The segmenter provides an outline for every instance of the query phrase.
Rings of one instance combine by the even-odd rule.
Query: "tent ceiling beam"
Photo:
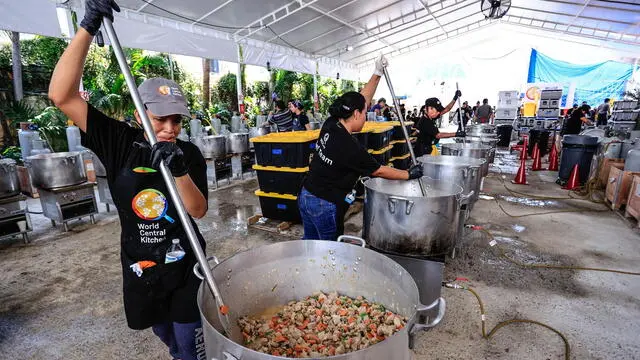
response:
[[[143,0],[144,2],[144,4],[139,7],[136,11],[138,13],[144,9],[154,1],[155,0]],[[82,2],[84,3],[84,1]],[[84,6],[84,4],[82,5]]]
[[[630,35],[583,26],[573,26],[569,24],[545,20],[534,19],[511,15],[507,14],[502,20],[503,22],[535,29],[541,29],[549,31],[572,35],[576,35],[602,41],[614,41],[622,44],[640,46],[640,35]],[[578,31],[572,31],[570,30],[577,27]],[[597,33],[607,33],[604,35],[597,35]]]
[[[236,31],[233,35],[237,37],[236,41],[242,40],[256,33],[305,8],[309,7],[319,0],[294,0],[267,14],[247,25],[242,29]],[[252,30],[253,27],[257,27],[256,28]],[[246,32],[245,35],[241,33]]]
[[[438,19],[433,14],[430,9],[428,5],[423,2],[423,0],[418,0],[419,4],[426,10],[429,15],[436,23],[445,35],[449,36],[448,35],[447,31],[446,31]]]
[[[609,6],[598,4],[589,4],[589,8],[597,9],[610,10],[622,11],[626,11],[627,9],[619,7]],[[539,0],[537,1],[559,4],[575,6],[581,6],[582,4],[574,2],[569,1],[557,0]]]
[[[324,15],[325,14],[321,14],[309,20],[288,30],[284,32],[280,33],[280,38],[281,37],[299,29],[317,20],[321,19]],[[327,12],[329,14],[339,10],[356,2],[360,0],[351,0]],[[266,42],[271,42],[277,39],[279,37],[275,36],[271,38]],[[298,44],[297,47],[302,45]]]
[[[426,39],[420,40],[406,46],[404,46],[398,50],[393,52],[386,52],[385,55],[396,56],[423,48],[428,47],[447,40],[452,39],[473,31],[498,23],[498,20],[492,20],[482,19],[457,28],[453,30],[449,31],[449,38],[443,37],[443,34],[439,34]],[[376,58],[373,57],[356,63],[360,67]],[[363,58],[370,54],[378,52],[380,50],[375,50],[360,55],[357,57]],[[406,38],[395,43],[396,44],[407,40]],[[346,60],[347,61],[354,60],[356,57]]]
[[[376,39],[386,46],[391,48],[395,50],[393,46],[382,38],[376,35],[371,33],[365,29],[354,25],[336,16],[314,6],[309,6],[309,8],[321,14],[350,28],[360,33]]]
[[[535,12],[551,15],[555,15],[567,17],[571,16],[565,13],[560,13],[552,11],[515,6],[511,6],[511,9],[515,9],[519,10]],[[597,18],[584,16],[580,18],[583,19],[597,21],[603,23],[616,23],[626,25],[632,25],[633,23],[618,20],[614,19],[609,19]],[[506,16],[510,15],[508,12]],[[542,21],[542,19],[539,20]],[[574,20],[575,22],[575,17]]]
[[[423,16],[416,17],[410,21],[404,22],[400,25],[383,30],[380,30],[377,34],[378,36],[387,37],[394,35],[402,31],[411,29],[426,24],[432,17],[427,14]],[[469,2],[468,0],[455,0],[455,3],[451,5],[434,11],[434,15],[441,16],[445,16],[453,13],[458,10],[460,10],[479,3],[479,0]],[[352,44],[354,47],[367,45],[373,43],[376,39],[366,38],[356,43]],[[370,31],[378,30],[401,19],[397,18],[370,29]],[[325,53],[325,56],[333,56],[338,51],[334,49]],[[419,12],[424,12],[423,8],[404,16],[412,16]],[[318,50],[317,49],[316,53],[335,46],[334,44]],[[358,35],[355,35],[341,41],[341,42],[348,41]],[[456,22],[464,18],[461,18],[446,24],[449,25]],[[464,6],[456,7],[456,6],[464,3]],[[455,7],[457,8],[449,11],[445,11]],[[410,24],[410,26],[404,26]],[[443,12],[440,14],[436,13]]]
[[[221,9],[223,8],[230,3],[234,1],[235,0],[227,0],[210,11],[193,22],[192,25],[194,25],[205,19],[210,16],[217,12]]]

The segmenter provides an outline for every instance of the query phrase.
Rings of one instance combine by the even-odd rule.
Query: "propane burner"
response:
[[[219,180],[226,179],[228,185],[234,179],[238,179],[243,180],[245,177],[245,173],[252,171],[252,167],[255,162],[255,156],[253,151],[240,154],[228,154],[225,158],[219,159],[207,159],[207,180],[209,185],[216,189],[218,188]]]
[[[96,224],[94,216],[98,211],[94,189],[95,183],[89,182],[79,184],[70,186],[48,189],[39,189],[40,200],[44,216],[50,219],[53,226],[56,227],[56,221],[63,224],[65,232],[68,231],[67,221],[89,216],[92,224]]]
[[[0,199],[0,239],[21,235],[25,243],[29,242],[28,232],[32,231],[32,226],[26,203],[26,196],[20,194],[20,195],[13,196]]]

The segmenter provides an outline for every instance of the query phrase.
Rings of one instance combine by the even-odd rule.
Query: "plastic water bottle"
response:
[[[182,259],[185,255],[185,251],[184,250],[180,245],[180,240],[178,239],[173,239],[172,244],[166,252],[165,263],[166,264],[178,261]]]

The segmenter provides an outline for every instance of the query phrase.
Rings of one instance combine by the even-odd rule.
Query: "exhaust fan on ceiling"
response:
[[[484,15],[486,19],[498,19],[503,17],[507,13],[511,6],[511,0],[482,0],[481,5],[481,11]]]

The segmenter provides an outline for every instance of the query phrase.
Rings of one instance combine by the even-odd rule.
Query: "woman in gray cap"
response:
[[[202,333],[196,295],[200,282],[191,271],[196,260],[188,239],[179,221],[177,212],[169,197],[167,188],[158,169],[161,161],[165,162],[173,175],[180,195],[187,211],[192,218],[202,218],[207,210],[206,162],[198,149],[191,143],[177,140],[183,117],[190,115],[182,90],[175,82],[160,78],[149,79],[140,84],[139,91],[158,141],[151,148],[143,131],[128,126],[123,122],[110,118],[83,100],[78,92],[86,56],[93,38],[105,17],[113,19],[112,10],[120,11],[114,0],[87,0],[86,12],[80,28],[57,64],[50,83],[49,97],[82,131],[82,144],[94,152],[105,166],[109,186],[118,211],[121,225],[121,262],[123,273],[123,291],[125,314],[130,328],[139,330],[152,327],[153,331],[169,348],[170,353],[175,359],[192,360],[205,357],[203,347],[196,346]],[[203,249],[206,243],[192,219],[193,224]],[[177,243],[184,251],[167,251]],[[140,117],[136,110],[135,117],[140,124]]]
[[[421,116],[414,125],[417,133],[416,150],[416,156],[430,155],[432,151],[432,146],[440,140],[438,139],[455,137],[457,133],[449,132],[440,132],[436,123],[437,120],[443,115],[450,111],[458,97],[461,96],[461,92],[457,90],[453,100],[444,108],[439,99],[435,98],[428,98],[425,102]]]

